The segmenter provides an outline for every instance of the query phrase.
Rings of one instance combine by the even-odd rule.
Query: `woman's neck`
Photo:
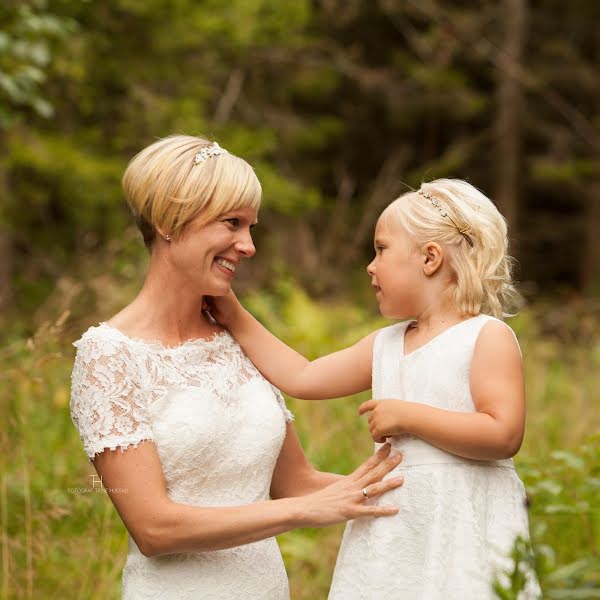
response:
[[[133,301],[108,322],[126,334],[141,339],[161,340],[167,345],[176,345],[191,339],[211,336],[219,328],[209,321],[202,312],[203,294],[186,286],[184,282],[175,281],[171,278],[162,277],[150,270],[140,291]]]

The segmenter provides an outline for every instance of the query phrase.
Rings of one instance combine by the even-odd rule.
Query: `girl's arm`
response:
[[[525,415],[525,400],[524,377],[521,353],[513,331],[505,324],[495,320],[484,324],[475,346],[470,379],[471,393],[477,412],[471,413],[449,411],[421,404],[398,400],[370,400],[360,405],[359,414],[370,412],[369,425],[374,440],[383,442],[385,437],[406,433],[412,434],[448,452],[468,458],[480,460],[494,460],[512,457],[518,452],[524,435]]]
[[[292,397],[307,399],[325,399],[346,396],[370,389],[371,385],[372,355],[374,341],[377,331],[370,334],[349,348],[310,361],[288,346],[272,334],[241,306],[234,294],[230,292],[226,297],[216,297],[211,300],[210,314],[231,332],[250,359],[267,380]]]
[[[365,504],[362,490],[367,486],[369,497],[377,496],[402,484],[399,478],[381,479],[401,461],[401,455],[390,456],[390,446],[386,445],[351,474],[316,492],[296,498],[292,497],[246,505],[227,507],[200,507],[173,502],[168,496],[160,462],[154,443],[147,441],[123,451],[106,449],[95,457],[94,464],[121,518],[140,550],[145,556],[213,550],[234,547],[274,536],[297,527],[319,527],[359,517],[397,514],[398,507]],[[276,487],[282,484],[274,481]]]

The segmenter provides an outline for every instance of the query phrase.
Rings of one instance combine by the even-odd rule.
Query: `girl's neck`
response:
[[[443,296],[434,299],[415,317],[413,327],[424,332],[439,332],[464,320],[468,317],[461,313],[451,300]]]

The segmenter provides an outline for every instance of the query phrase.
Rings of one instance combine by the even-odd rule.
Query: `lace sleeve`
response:
[[[114,450],[119,446],[122,451],[131,445],[136,446],[142,441],[153,439],[145,400],[137,382],[138,376],[137,368],[133,357],[124,344],[111,340],[99,339],[84,335],[82,339],[74,344],[78,348],[72,373],[70,410],[72,420],[80,435],[86,453],[91,462],[95,455],[107,448]]]
[[[292,422],[294,419],[293,413],[287,408],[284,397],[280,390],[276,387],[274,385],[270,384],[272,388],[276,398],[281,408],[285,418],[286,422]]]

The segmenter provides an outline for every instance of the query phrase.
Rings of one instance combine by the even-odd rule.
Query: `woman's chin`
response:
[[[231,281],[220,281],[204,282],[204,285],[199,285],[197,289],[201,291],[202,296],[209,296],[218,297],[227,295],[231,290]]]

